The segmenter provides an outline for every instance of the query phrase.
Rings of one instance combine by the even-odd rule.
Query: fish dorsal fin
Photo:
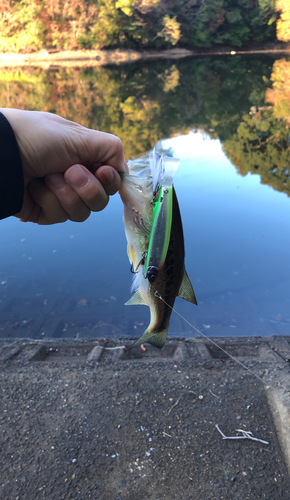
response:
[[[141,290],[137,290],[137,292],[124,304],[127,305],[147,305],[142,295]]]
[[[188,276],[186,270],[184,269],[183,279],[178,292],[178,297],[197,305],[197,302],[195,294],[192,286]]]

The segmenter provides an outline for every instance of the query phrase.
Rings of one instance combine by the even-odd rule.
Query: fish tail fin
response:
[[[129,349],[131,349],[135,347],[144,343],[148,343],[160,349],[162,348],[165,343],[168,331],[168,328],[160,331],[155,331],[153,332],[146,330],[140,338],[132,344]]]

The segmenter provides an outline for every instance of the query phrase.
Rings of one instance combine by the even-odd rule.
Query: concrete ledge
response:
[[[250,47],[225,47],[221,46],[217,47],[205,48],[195,47],[194,49],[176,48],[165,50],[139,50],[141,51],[127,49],[101,50],[51,51],[41,50],[41,51],[28,54],[12,53],[0,53],[0,67],[35,66],[46,68],[53,66],[77,66],[75,67],[104,66],[110,64],[121,64],[135,62],[140,60],[161,59],[178,59],[188,57],[236,55],[251,54],[281,54],[290,52],[290,43],[279,43],[257,44]]]
[[[0,497],[5,500],[18,497],[24,500],[34,498],[69,498],[76,487],[80,498],[133,498],[158,500],[164,496],[171,499],[240,498],[266,498],[288,500],[290,488],[290,369],[289,360],[290,337],[213,338],[214,345],[207,339],[195,338],[189,339],[169,338],[161,351],[148,345],[127,351],[134,339],[96,340],[39,340],[20,339],[12,343],[8,340],[0,340],[0,365],[2,398],[0,402],[0,427],[3,437],[0,459],[2,464]],[[239,440],[236,429],[246,430],[269,444]],[[11,459],[19,453],[30,465],[21,467]],[[226,436],[233,436],[236,440],[225,442],[215,427],[216,423]],[[98,484],[97,496],[90,490]]]

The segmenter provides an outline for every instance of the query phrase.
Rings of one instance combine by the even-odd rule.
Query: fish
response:
[[[148,327],[138,340],[133,343],[130,349],[142,344],[147,343],[161,349],[164,345],[166,340],[173,307],[177,296],[197,305],[196,296],[189,278],[185,269],[185,257],[183,229],[179,206],[173,182],[174,175],[180,163],[178,159],[158,154],[154,149],[149,154],[137,159],[128,161],[129,174],[121,173],[122,183],[119,192],[124,205],[124,214],[123,219],[127,244],[127,252],[132,271],[134,275],[132,286],[133,295],[124,305],[147,305],[150,309],[150,322]]]

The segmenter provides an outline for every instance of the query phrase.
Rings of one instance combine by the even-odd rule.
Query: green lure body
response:
[[[153,199],[153,220],[145,266],[145,276],[151,284],[154,282],[160,273],[164,264],[169,246],[172,222],[173,200],[173,187],[161,187],[158,191],[157,197]]]

